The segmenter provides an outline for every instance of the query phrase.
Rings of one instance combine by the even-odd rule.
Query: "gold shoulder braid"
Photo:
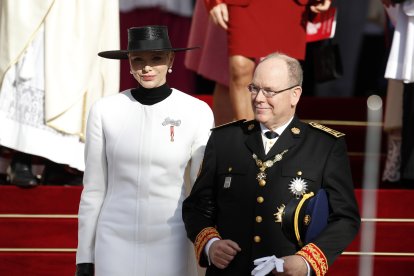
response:
[[[345,134],[338,131],[334,130],[330,128],[315,122],[309,122],[309,125],[313,127],[321,130],[328,133],[337,138],[344,136],[345,136]]]
[[[234,125],[242,123],[246,121],[245,119],[241,119],[243,120],[238,120],[222,124],[218,126],[213,127],[211,130],[215,130],[221,128],[232,125]]]
[[[259,172],[257,175],[256,179],[258,180],[260,186],[264,186],[266,183],[266,179],[267,175],[265,171],[267,168],[271,167],[276,163],[282,160],[283,156],[288,151],[287,149],[282,152],[278,154],[276,154],[273,160],[261,161],[263,160],[258,159],[257,155],[253,153],[253,157],[256,162],[257,166],[258,166],[260,171]]]

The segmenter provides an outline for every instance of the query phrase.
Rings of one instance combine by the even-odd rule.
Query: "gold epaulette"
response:
[[[345,136],[345,134],[338,131],[334,130],[330,128],[315,122],[309,122],[309,125],[313,127],[321,130],[332,135],[333,136],[337,138],[344,136]]]
[[[242,120],[238,120],[223,124],[215,127],[210,130],[216,130],[220,128],[226,127],[227,126],[239,124],[247,120],[243,119]]]

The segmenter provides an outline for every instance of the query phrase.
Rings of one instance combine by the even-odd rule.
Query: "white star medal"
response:
[[[289,188],[290,192],[298,198],[306,193],[307,187],[307,182],[303,181],[305,180],[299,177],[297,177],[293,179],[290,182]]]

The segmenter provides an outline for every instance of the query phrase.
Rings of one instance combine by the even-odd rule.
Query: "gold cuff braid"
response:
[[[322,276],[326,274],[328,269],[328,263],[326,258],[322,251],[321,251],[319,247],[312,243],[309,243],[300,250],[301,251],[296,252],[296,255],[299,255],[305,258],[315,272],[316,276]]]
[[[195,252],[198,263],[200,263],[200,260],[202,252],[207,242],[212,238],[216,237],[220,239],[222,239],[221,238],[217,230],[213,227],[207,227],[200,231],[200,232],[197,236],[194,243],[195,248]]]

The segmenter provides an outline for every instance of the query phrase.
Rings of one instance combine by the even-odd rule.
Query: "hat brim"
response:
[[[196,46],[198,47],[182,48],[172,48],[156,49],[152,49],[132,50],[117,50],[98,52],[98,56],[105,58],[112,59],[128,59],[128,54],[131,53],[135,52],[154,51],[158,52],[161,51],[170,51],[177,52],[189,50],[199,49],[200,47]]]

